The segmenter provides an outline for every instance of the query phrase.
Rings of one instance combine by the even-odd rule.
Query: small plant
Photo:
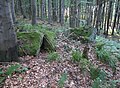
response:
[[[93,67],[91,67],[90,70],[90,76],[92,80],[97,79],[95,78],[99,77],[100,71],[100,69]]]
[[[72,60],[76,62],[79,62],[81,60],[82,56],[81,52],[77,51],[73,51],[72,54]]]
[[[59,88],[63,88],[64,86],[64,84],[67,79],[67,73],[63,73],[61,76],[60,81],[59,79],[58,84]]]
[[[98,59],[104,63],[107,63],[108,64],[109,59],[110,61],[110,53],[105,51],[106,50],[103,49],[95,51],[97,52],[97,55]]]
[[[120,80],[109,80],[111,81],[105,80],[101,80],[99,77],[95,79],[93,83],[92,88],[118,88],[116,84],[118,82],[120,82]]]
[[[79,61],[79,65],[82,71],[83,71],[87,70],[88,72],[90,64],[89,60],[85,59],[87,58],[83,58]]]
[[[53,53],[49,53],[49,55],[47,57],[48,61],[51,61],[49,62],[59,60],[60,57],[58,53],[56,52],[51,52]]]
[[[14,74],[15,70],[16,72],[17,70],[20,66],[20,64],[14,64],[16,65],[11,65],[7,70],[5,73],[7,76],[11,76],[13,72]]]
[[[105,71],[98,69],[100,68],[90,67],[90,76],[92,80],[94,80],[99,77],[101,80],[104,80],[106,76],[106,75]]]
[[[28,68],[24,67],[23,68],[20,64],[16,64],[14,65],[10,65],[5,72],[4,70],[3,72],[3,69],[0,69],[0,84],[2,84],[6,78],[7,76],[11,76],[14,72],[24,72],[28,70]]]

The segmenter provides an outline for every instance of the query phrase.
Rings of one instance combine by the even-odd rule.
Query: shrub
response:
[[[56,52],[52,52],[48,54],[47,59],[49,62],[59,60],[60,57],[58,53]]]
[[[82,53],[79,51],[73,51],[72,54],[72,60],[76,62],[79,62],[82,58]]]
[[[64,84],[67,79],[67,73],[63,73],[61,76],[60,81],[59,79],[58,84],[59,88],[63,88],[64,86]]]

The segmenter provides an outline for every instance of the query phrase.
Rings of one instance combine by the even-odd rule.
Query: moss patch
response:
[[[41,49],[49,51],[55,51],[55,33],[53,32],[47,31],[43,31],[45,32],[18,32],[17,35],[19,42],[19,51],[18,49],[19,53],[19,56],[32,55],[36,56],[40,51]]]
[[[17,36],[19,41],[19,56],[30,55],[36,55],[38,51],[39,53],[40,50],[40,46],[41,46],[44,34],[36,32],[27,32],[29,33],[23,32],[19,32],[18,34],[17,32]]]
[[[44,34],[43,45],[44,49],[50,51],[54,51],[55,49],[55,38],[56,36],[54,32],[48,31],[47,30],[43,32]]]
[[[84,27],[77,28],[71,29],[70,28],[70,33],[71,33],[73,34],[69,37],[72,37],[74,39],[80,39],[81,41],[81,42],[85,43],[83,42],[89,41],[89,37],[91,36],[93,32],[93,28],[88,26]],[[94,37],[94,36],[93,35],[93,37]]]

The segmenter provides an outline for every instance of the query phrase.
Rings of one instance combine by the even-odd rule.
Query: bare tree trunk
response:
[[[30,21],[31,19],[31,11],[32,13],[31,9],[32,11],[31,6],[32,8],[31,4],[31,0],[29,0],[29,12],[28,10],[29,16]]]
[[[52,16],[53,22],[57,22],[57,8],[56,10],[57,5],[56,7],[57,0],[52,0],[52,9],[53,13]]]
[[[41,16],[40,15],[40,5],[39,0],[37,0],[37,17]]]
[[[36,17],[37,19],[36,14],[37,16],[36,11],[36,0],[32,0],[31,2],[32,8],[32,25],[35,25],[37,22],[37,20]]]
[[[18,58],[17,45],[16,35],[14,30],[12,16],[10,9],[10,4],[9,0],[0,0],[0,61],[5,61],[3,62],[8,61],[15,61],[19,60],[16,58]]]
[[[64,23],[64,14],[65,6],[64,8],[65,1],[63,0],[59,0],[59,21],[61,24],[62,26]]]
[[[23,18],[27,18],[24,11],[22,3],[22,0],[19,0],[20,8],[21,13],[23,16]]]
[[[120,33],[120,6],[118,12],[117,16],[118,14],[117,19],[117,24],[116,22],[117,28],[116,26],[117,31],[119,31]]]
[[[46,6],[46,0],[41,0],[41,20],[45,20],[46,14],[45,15],[46,10],[45,12],[46,8],[45,10]]]
[[[101,17],[101,12],[102,4],[101,2],[98,6],[98,10],[97,14],[96,25],[97,33],[98,35],[100,30],[98,29],[100,29]]]
[[[76,0],[70,0],[70,8],[69,13],[70,19],[69,17],[70,21],[70,26],[71,28],[75,28],[76,26],[76,13],[77,15],[76,6]]]
[[[109,28],[110,18],[111,12],[112,8],[111,10],[112,5],[112,1],[109,1],[109,8],[108,12],[107,25],[106,36],[108,35]]]
[[[116,23],[118,10],[119,8],[119,0],[117,0],[116,3],[117,4],[116,7],[115,11],[114,20],[112,31],[112,35],[114,35],[114,31]]]
[[[48,23],[52,23],[52,1],[50,0],[48,0]]]

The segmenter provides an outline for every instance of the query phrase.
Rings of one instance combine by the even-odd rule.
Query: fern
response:
[[[64,86],[64,84],[67,79],[67,73],[63,73],[61,76],[60,81],[59,79],[58,84],[59,88],[63,88]]]
[[[15,72],[20,66],[20,64],[14,64],[16,65],[11,65],[7,70],[5,73],[6,75],[11,76],[13,72]]]
[[[60,57],[58,53],[56,52],[51,52],[53,53],[49,53],[49,56],[48,54],[47,58],[49,62],[59,60]]]
[[[82,55],[81,52],[77,51],[73,51],[72,54],[72,59],[74,62],[78,62],[82,59]]]

